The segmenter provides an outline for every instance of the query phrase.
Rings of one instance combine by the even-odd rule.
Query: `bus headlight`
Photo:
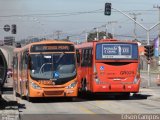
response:
[[[32,88],[37,89],[41,89],[41,87],[35,83],[33,82],[31,82],[31,84]]]
[[[70,85],[65,88],[70,89],[71,89],[75,87],[77,83],[77,81],[74,82],[70,84]]]

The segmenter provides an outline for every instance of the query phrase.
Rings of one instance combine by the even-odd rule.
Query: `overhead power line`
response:
[[[21,14],[7,15],[2,15],[0,16],[1,18],[16,17],[60,17],[71,16],[84,14],[88,14],[101,13],[105,10],[101,9],[96,9],[98,10],[87,11],[73,12],[63,13],[65,12],[59,13],[61,12],[57,13],[47,13],[41,14],[43,13],[31,14]],[[156,10],[132,10],[128,11],[122,11],[125,12],[149,12],[158,11]],[[118,13],[118,12],[113,10],[112,12]]]
[[[77,15],[84,14],[93,13],[97,13],[101,11],[102,11],[102,9],[98,9],[96,10],[89,11],[77,12],[63,13],[53,13],[39,14],[23,14],[19,15],[21,14],[13,15],[8,15],[0,16],[1,17],[31,17],[33,16],[36,17],[34,16],[39,17],[61,17],[66,16]]]

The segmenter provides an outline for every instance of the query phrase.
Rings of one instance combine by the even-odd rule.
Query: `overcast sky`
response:
[[[112,3],[112,7],[121,10],[127,14],[132,13],[141,14],[137,16],[137,21],[144,25],[144,26],[148,28],[152,26],[158,22],[158,9],[154,8],[153,9],[153,5],[160,5],[160,0],[107,0],[109,1],[103,0],[0,0],[0,39],[2,39],[6,36],[15,36],[17,41],[25,38],[34,36],[39,37],[47,35],[51,38],[55,38],[58,36],[54,33],[61,30],[63,35],[59,37],[64,37],[68,35],[71,36],[73,35],[72,39],[79,40],[84,38],[83,30],[88,32],[99,26],[101,31],[106,29],[101,26],[111,21],[117,21],[112,27],[110,23],[107,26],[108,32],[113,32],[116,38],[121,39],[129,39],[124,36],[133,36],[134,22],[131,21],[126,17],[118,12],[112,10],[112,16],[104,16],[104,5],[107,1]],[[9,32],[4,32],[3,27],[6,24],[12,25],[13,24],[17,24],[17,34],[13,35]],[[136,27],[136,33],[139,39],[146,39],[146,32],[142,29],[140,27]],[[158,27],[157,27],[151,31],[151,38],[156,37]]]

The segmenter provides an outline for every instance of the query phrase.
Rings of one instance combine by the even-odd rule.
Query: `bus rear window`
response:
[[[138,59],[138,48],[137,44],[121,43],[113,43],[115,44],[109,43],[100,43],[102,44],[97,44],[96,47],[96,59],[98,60],[113,59]]]

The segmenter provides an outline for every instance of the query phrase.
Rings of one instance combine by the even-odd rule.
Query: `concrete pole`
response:
[[[108,37],[108,32],[107,23],[105,26],[106,36],[107,39]]]
[[[114,28],[115,26],[114,25],[118,22],[116,21],[110,21],[106,24],[111,24],[112,35],[114,39],[115,34],[114,36]]]
[[[148,60],[148,79],[149,77],[148,82],[148,87],[150,87],[151,83],[150,70],[150,60]],[[151,31],[147,30],[147,45],[150,45],[149,40],[150,42],[150,33],[149,32]]]
[[[99,40],[99,30],[100,29],[96,28],[97,36],[97,40]]]
[[[85,33],[85,39],[87,43],[88,40],[88,32]]]
[[[136,21],[137,21],[137,16],[142,14],[140,13],[130,13],[130,15],[133,15],[133,19]],[[136,23],[135,21],[134,24],[134,29],[133,32],[135,41],[137,39],[136,30]]]

